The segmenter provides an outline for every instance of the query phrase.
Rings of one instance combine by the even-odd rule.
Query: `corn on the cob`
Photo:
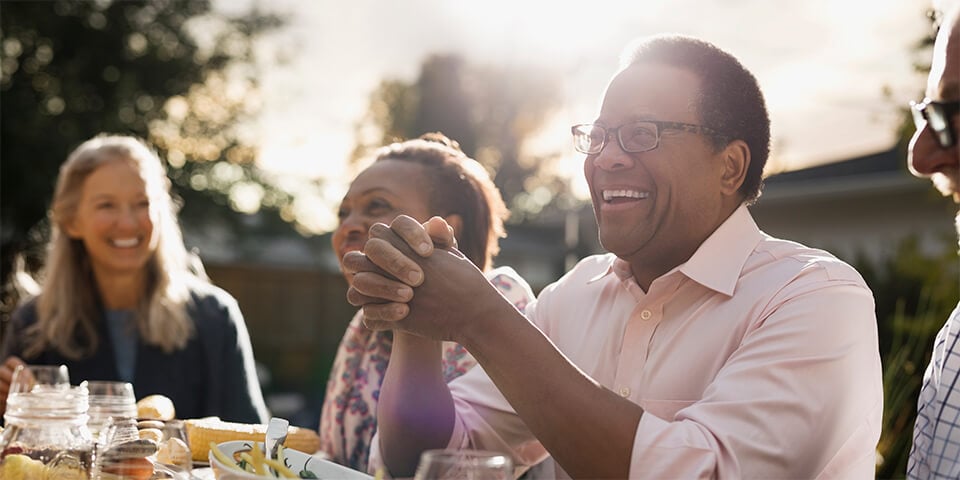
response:
[[[217,418],[205,418],[201,419],[189,419],[184,421],[193,460],[198,461],[207,461],[210,442],[217,444],[228,441],[241,440],[263,442],[267,427],[265,424],[245,424],[221,421]],[[313,430],[290,426],[284,447],[310,454],[315,453],[319,448],[319,436]]]

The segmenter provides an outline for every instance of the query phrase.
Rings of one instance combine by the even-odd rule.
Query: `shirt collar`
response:
[[[686,276],[706,287],[728,296],[732,296],[742,270],[748,258],[762,238],[763,235],[756,224],[746,205],[741,205],[704,241],[687,262],[668,272],[665,276],[678,270]],[[632,278],[629,262],[611,255],[612,260],[606,270],[587,281],[592,283],[612,274],[616,274],[621,281]]]
[[[632,276],[629,265],[623,260],[612,254],[607,254],[610,256],[610,260],[609,264],[602,272],[591,278],[586,282],[589,284],[600,280],[612,273],[616,273],[621,280]]]
[[[742,205],[704,241],[687,262],[680,266],[679,270],[688,277],[706,287],[728,296],[732,296],[746,261],[764,236],[756,224],[746,205]]]

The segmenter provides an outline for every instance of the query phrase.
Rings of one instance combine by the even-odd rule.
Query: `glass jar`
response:
[[[87,425],[88,394],[85,387],[46,387],[38,386],[26,393],[10,393],[7,402],[7,408],[4,418],[6,426],[0,435],[0,478],[52,478],[70,480],[86,480],[92,478],[95,444]]]

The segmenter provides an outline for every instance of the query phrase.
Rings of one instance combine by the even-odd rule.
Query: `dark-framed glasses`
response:
[[[615,128],[609,128],[594,124],[579,124],[571,127],[575,149],[579,152],[591,155],[598,154],[602,151],[611,135],[615,135],[620,147],[624,152],[631,153],[645,152],[656,149],[659,145],[661,131],[670,129],[685,131],[722,138],[727,137],[714,129],[700,125],[686,123],[648,120],[627,123]]]
[[[921,102],[910,101],[910,109],[918,132],[928,125],[941,148],[949,148],[957,143],[957,127],[954,123],[954,119],[960,111],[960,101],[943,102],[926,99]]]

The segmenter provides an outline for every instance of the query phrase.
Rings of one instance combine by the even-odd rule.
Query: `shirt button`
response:
[[[621,397],[626,398],[630,396],[631,391],[629,387],[624,386],[620,388],[619,393]]]
[[[644,320],[649,320],[652,316],[652,312],[648,310],[644,309],[640,314],[641,319]]]

